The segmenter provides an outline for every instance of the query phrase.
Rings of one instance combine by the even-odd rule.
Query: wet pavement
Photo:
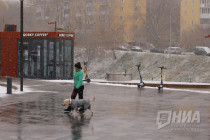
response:
[[[210,94],[202,94],[190,92],[165,90],[159,93],[157,89],[146,88],[141,90],[137,88],[131,87],[117,87],[104,85],[88,84],[85,85],[84,98],[91,98],[95,96],[96,100],[92,104],[92,108],[94,113],[92,117],[90,111],[86,111],[86,116],[82,116],[74,113],[72,117],[62,111],[66,108],[60,105],[64,99],[69,98],[73,87],[72,83],[56,83],[37,80],[24,80],[26,85],[36,90],[37,91],[18,95],[11,95],[0,99],[0,140],[34,140],[38,139],[49,140],[131,140],[182,140],[210,140]],[[176,111],[184,110],[189,111],[199,111],[201,121],[195,125],[185,126],[179,123],[175,125],[169,124],[168,126],[158,129],[156,123],[159,110]]]

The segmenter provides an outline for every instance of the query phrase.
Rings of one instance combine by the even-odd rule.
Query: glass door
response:
[[[48,78],[53,78],[54,76],[54,65],[55,61],[54,54],[54,42],[49,42],[47,50],[48,54],[47,52],[47,62],[48,60],[47,68],[48,66],[47,70],[47,74]]]
[[[40,43],[33,43],[35,44],[31,45],[29,52],[29,73],[31,78],[39,78],[41,77],[40,62],[40,52],[42,44]]]
[[[29,66],[28,62],[29,64],[29,61],[28,48],[29,50],[28,46],[28,42],[24,42],[23,45],[23,62],[24,60],[23,67],[23,73],[24,77],[28,77],[28,72]]]
[[[63,73],[64,65],[63,61],[64,57],[63,41],[61,40],[60,40],[56,42],[56,78],[59,79],[63,79],[64,77]]]

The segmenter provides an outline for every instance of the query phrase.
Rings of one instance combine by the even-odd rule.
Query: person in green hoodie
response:
[[[79,96],[79,99],[83,99],[84,84],[83,81],[83,74],[81,64],[80,62],[76,63],[74,66],[75,70],[74,79],[74,87],[71,97],[71,99],[75,99],[78,93]],[[67,109],[64,109],[64,111],[71,111],[71,105],[70,107],[69,105]]]
[[[79,61],[78,63],[77,63],[73,66],[75,66],[74,83],[74,89],[71,96],[71,99],[75,99],[78,93],[79,95],[79,99],[83,99],[83,93],[84,87],[83,78],[83,74],[81,64]]]

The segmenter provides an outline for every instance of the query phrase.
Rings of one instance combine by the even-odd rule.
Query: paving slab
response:
[[[156,89],[147,88],[139,90],[138,88],[132,87],[126,87],[103,85],[99,85],[90,83],[85,85],[84,98],[89,98],[96,97],[96,100],[92,104],[92,108],[94,113],[92,117],[90,111],[86,111],[86,116],[82,116],[75,113],[71,116],[64,112],[65,107],[61,106],[63,99],[69,98],[73,87],[73,83],[57,82],[49,82],[41,80],[35,80],[25,79],[24,84],[28,87],[32,88],[34,92],[32,92],[21,94],[9,95],[0,99],[0,139],[5,140],[34,140],[38,139],[51,140],[125,140],[181,140],[210,140],[210,94],[202,93],[196,93],[188,91],[164,90],[160,92]],[[159,129],[157,123],[162,124],[166,124],[157,113],[161,111],[166,111],[176,113],[175,123],[172,123],[173,116],[172,114],[171,119],[165,118],[169,121],[168,125]],[[179,115],[179,111],[185,111],[191,115],[190,122],[194,118],[194,123],[178,123]],[[198,114],[194,116],[194,114],[196,111]],[[179,116],[183,117],[183,113]]]

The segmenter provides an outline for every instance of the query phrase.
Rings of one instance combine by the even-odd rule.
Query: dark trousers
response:
[[[78,93],[79,95],[79,99],[83,99],[83,95],[84,85],[80,87],[78,88],[80,89],[76,89],[75,86],[72,92],[71,99],[75,99]]]

